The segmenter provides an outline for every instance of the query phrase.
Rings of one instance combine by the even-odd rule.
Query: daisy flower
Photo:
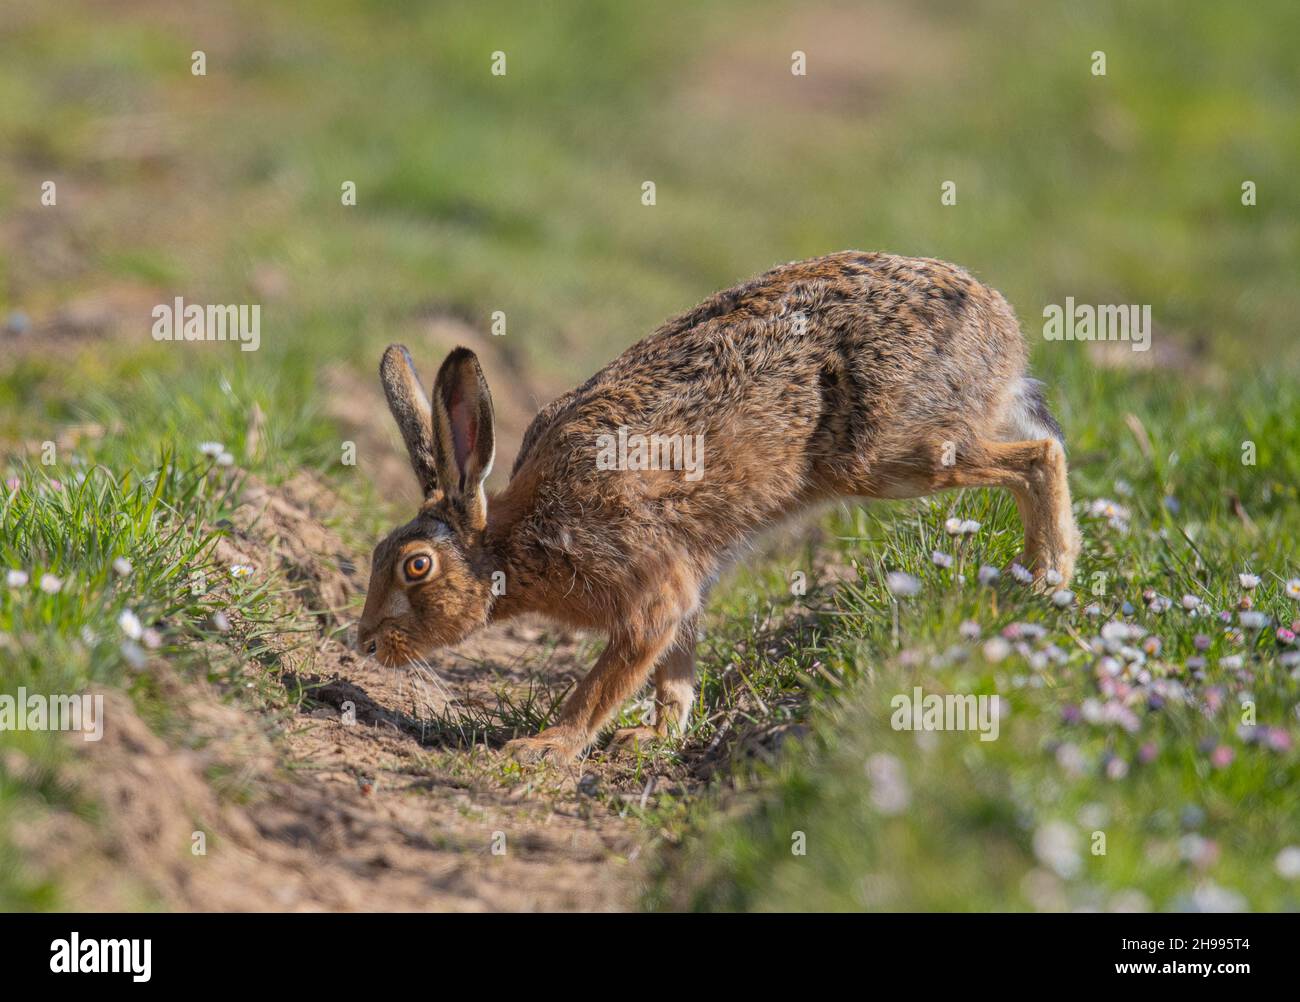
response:
[[[1238,618],[1241,626],[1246,629],[1253,630],[1260,630],[1267,626],[1269,619],[1265,614],[1255,611],[1240,612]]]
[[[29,580],[29,575],[23,570],[12,569],[7,572],[6,580],[9,587],[14,588],[25,586]]]
[[[54,575],[50,574],[43,574],[40,580],[39,586],[42,591],[48,594],[54,594],[60,592],[64,583],[61,579]]]
[[[203,455],[214,459],[221,455],[225,450],[223,444],[215,441],[206,441],[199,444],[199,452]]]
[[[1285,879],[1295,880],[1300,879],[1300,846],[1291,845],[1284,848],[1279,852],[1274,862],[1274,870]]]
[[[143,628],[141,622],[133,611],[126,608],[117,619],[118,626],[130,640],[139,640],[143,634]]]
[[[1011,652],[1011,644],[1005,639],[1001,637],[992,637],[983,646],[983,656],[988,661],[994,663],[1004,660]]]
[[[1088,516],[1097,518],[1128,520],[1130,513],[1125,507],[1109,499],[1102,498],[1090,502],[1085,509]]]
[[[139,670],[145,666],[146,662],[146,656],[144,650],[134,641],[129,639],[123,642],[120,649],[123,656],[134,669]]]
[[[916,595],[920,590],[920,583],[918,579],[906,573],[894,571],[887,574],[886,579],[886,584],[891,593],[898,597],[910,597]]]

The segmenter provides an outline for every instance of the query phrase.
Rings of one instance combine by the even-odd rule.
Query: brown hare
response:
[[[506,746],[518,759],[571,758],[589,747],[600,729],[653,672],[657,711],[653,728],[632,729],[619,738],[663,736],[686,724],[693,698],[696,632],[703,596],[722,568],[760,531],[805,508],[835,498],[909,498],[953,488],[996,485],[1013,493],[1023,523],[1026,547],[1018,561],[1040,577],[1070,578],[1080,542],[1071,509],[1061,431],[1044,403],[1040,384],[1026,376],[1026,346],[1006,299],[959,268],[941,261],[848,251],[780,267],[712,297],[635,344],[580,386],[548,405],[529,426],[506,489],[490,497],[483,487],[494,460],[494,416],[488,387],[474,353],[459,347],[444,360],[428,398],[404,346],[389,346],[382,359],[380,377],[425,499],[416,517],[377,544],[357,644],[385,665],[400,666],[460,640],[488,623],[529,612],[608,634],[607,646],[547,729]]]

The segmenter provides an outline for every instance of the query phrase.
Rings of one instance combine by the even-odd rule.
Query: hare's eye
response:
[[[406,559],[404,566],[404,573],[407,579],[413,581],[421,580],[428,575],[432,567],[432,560],[427,554],[417,554]]]

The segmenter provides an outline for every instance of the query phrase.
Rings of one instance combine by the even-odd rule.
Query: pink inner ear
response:
[[[458,388],[453,390],[448,406],[456,461],[461,471],[465,471],[467,460],[473,449],[477,438],[474,410],[466,400],[464,395]]]

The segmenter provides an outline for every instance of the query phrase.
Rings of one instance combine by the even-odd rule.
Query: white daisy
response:
[[[887,574],[886,579],[887,588],[897,597],[910,597],[916,595],[920,590],[920,583],[918,579],[906,573],[894,571]]]
[[[999,636],[995,636],[986,641],[983,647],[984,658],[991,663],[996,663],[1006,658],[1012,652],[1011,644],[1005,639]]]
[[[1300,879],[1300,846],[1292,845],[1284,848],[1279,852],[1275,860],[1274,867],[1277,873],[1284,878],[1293,880]]]
[[[1246,629],[1253,630],[1261,630],[1267,626],[1270,618],[1266,615],[1257,611],[1244,611],[1239,613],[1238,619],[1241,626]]]
[[[125,635],[132,640],[139,640],[143,634],[143,628],[141,622],[133,611],[125,608],[116,621]]]

